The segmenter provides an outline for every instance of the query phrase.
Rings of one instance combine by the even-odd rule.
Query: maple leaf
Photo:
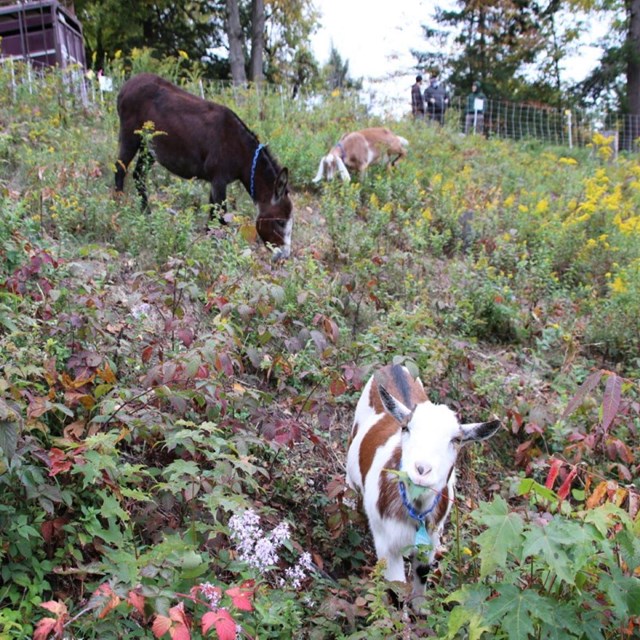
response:
[[[518,555],[518,550],[522,544],[523,521],[519,514],[511,513],[507,504],[502,497],[498,497],[491,503],[482,503],[477,511],[479,520],[489,528],[478,536],[477,541],[481,548],[480,554],[481,560],[481,577],[485,577],[491,573],[497,568],[505,567],[508,552]]]
[[[219,640],[235,640],[236,636],[236,623],[228,612],[223,609],[206,613],[202,618],[202,630],[204,635],[213,627],[215,627]]]

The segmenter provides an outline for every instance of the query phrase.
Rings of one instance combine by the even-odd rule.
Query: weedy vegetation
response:
[[[401,119],[392,129],[410,141],[409,156],[392,171],[372,167],[363,183],[311,185],[319,159],[343,132],[381,124],[347,95],[327,95],[319,105],[281,92],[206,88],[208,97],[233,107],[290,171],[295,209],[293,257],[281,265],[256,240],[253,203],[239,185],[230,189],[230,225],[208,221],[206,186],[151,170],[150,213],[142,214],[131,180],[122,199],[112,193],[117,129],[114,94],[95,94],[86,107],[58,71],[29,82],[24,68],[2,66],[0,78],[0,638],[220,638],[454,638],[619,640],[640,634],[639,428],[640,424],[640,165],[636,156],[610,157],[607,141],[596,136],[590,149],[571,149],[480,138]],[[405,585],[384,583],[369,534],[343,479],[346,443],[357,396],[372,368],[399,361],[422,375],[430,399],[452,406],[463,419],[501,417],[504,427],[488,446],[477,445],[460,459],[459,493],[445,539],[449,550],[432,576],[427,604],[420,614],[389,606],[387,589],[407,596]],[[131,69],[156,71],[199,92],[198,78],[170,59],[157,66],[141,51]],[[108,73],[122,79],[124,62],[116,59]]]

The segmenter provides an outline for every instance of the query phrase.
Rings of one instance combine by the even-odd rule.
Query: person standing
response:
[[[484,127],[484,110],[486,97],[482,90],[479,82],[474,81],[472,85],[471,93],[467,96],[465,124],[465,134],[471,132],[482,135]]]
[[[429,85],[424,93],[424,99],[426,112],[430,120],[436,121],[442,125],[444,122],[444,115],[449,103],[449,95],[446,87],[438,82],[438,75],[435,73],[431,76]]]
[[[411,88],[411,96],[412,114],[415,119],[424,119],[424,102],[421,85],[422,85],[422,76],[417,74],[415,84]]]

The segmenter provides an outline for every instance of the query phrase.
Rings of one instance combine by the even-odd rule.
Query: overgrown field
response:
[[[377,123],[339,94],[314,107],[280,92],[220,92],[210,97],[233,107],[290,172],[295,209],[293,256],[285,264],[271,262],[269,251],[255,242],[254,206],[239,184],[231,189],[232,222],[226,228],[208,220],[205,184],[176,179],[157,166],[150,181],[151,213],[142,214],[129,177],[122,199],[112,193],[117,131],[114,93],[83,107],[54,72],[32,85],[0,68],[0,639],[19,638],[310,638],[616,639],[640,636],[640,445],[640,164],[637,157],[610,158],[605,140],[579,150],[472,137],[406,120],[386,124],[410,141],[409,157],[390,172],[374,167],[363,183],[311,185],[320,158],[344,132]],[[500,417],[504,427],[494,439],[467,451],[460,461],[459,494],[446,535],[448,549],[430,583],[428,606],[419,613],[390,607],[369,534],[344,483],[345,448],[358,393],[376,366],[400,361],[421,374],[431,400],[448,404],[467,422]]]

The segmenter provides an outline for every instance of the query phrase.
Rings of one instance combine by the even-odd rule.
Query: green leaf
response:
[[[509,511],[508,505],[502,497],[498,496],[490,503],[481,503],[479,507],[472,515],[479,522],[487,526],[487,529],[478,536],[477,541],[480,546],[481,570],[480,574],[482,579],[497,569],[506,567],[508,551],[520,558],[520,551],[522,544],[523,521],[520,515]]]
[[[603,581],[603,585],[618,617],[622,621],[627,619],[632,616],[640,615],[640,579],[632,576],[625,576],[617,569],[612,573],[612,577],[606,577]]]
[[[573,558],[572,552],[581,545],[592,542],[591,538],[580,523],[572,522],[555,516],[547,525],[533,525],[530,531],[525,534],[525,541],[523,551],[523,557],[534,556],[541,554],[549,567],[560,579],[571,585],[575,584],[576,574],[579,568]],[[586,551],[582,548],[582,552]]]
[[[521,590],[511,584],[503,584],[495,588],[499,595],[488,602],[486,619],[493,624],[499,624],[501,629],[506,632],[509,640],[527,640],[531,637],[535,637],[535,628],[532,620],[541,615],[545,607],[544,599],[532,590]]]
[[[490,632],[490,627],[482,625],[482,617],[472,611],[468,610],[466,607],[458,606],[451,611],[448,618],[448,624],[446,640],[454,640],[460,637],[459,632],[462,627],[468,624],[468,636],[469,640],[479,640],[484,632]]]

